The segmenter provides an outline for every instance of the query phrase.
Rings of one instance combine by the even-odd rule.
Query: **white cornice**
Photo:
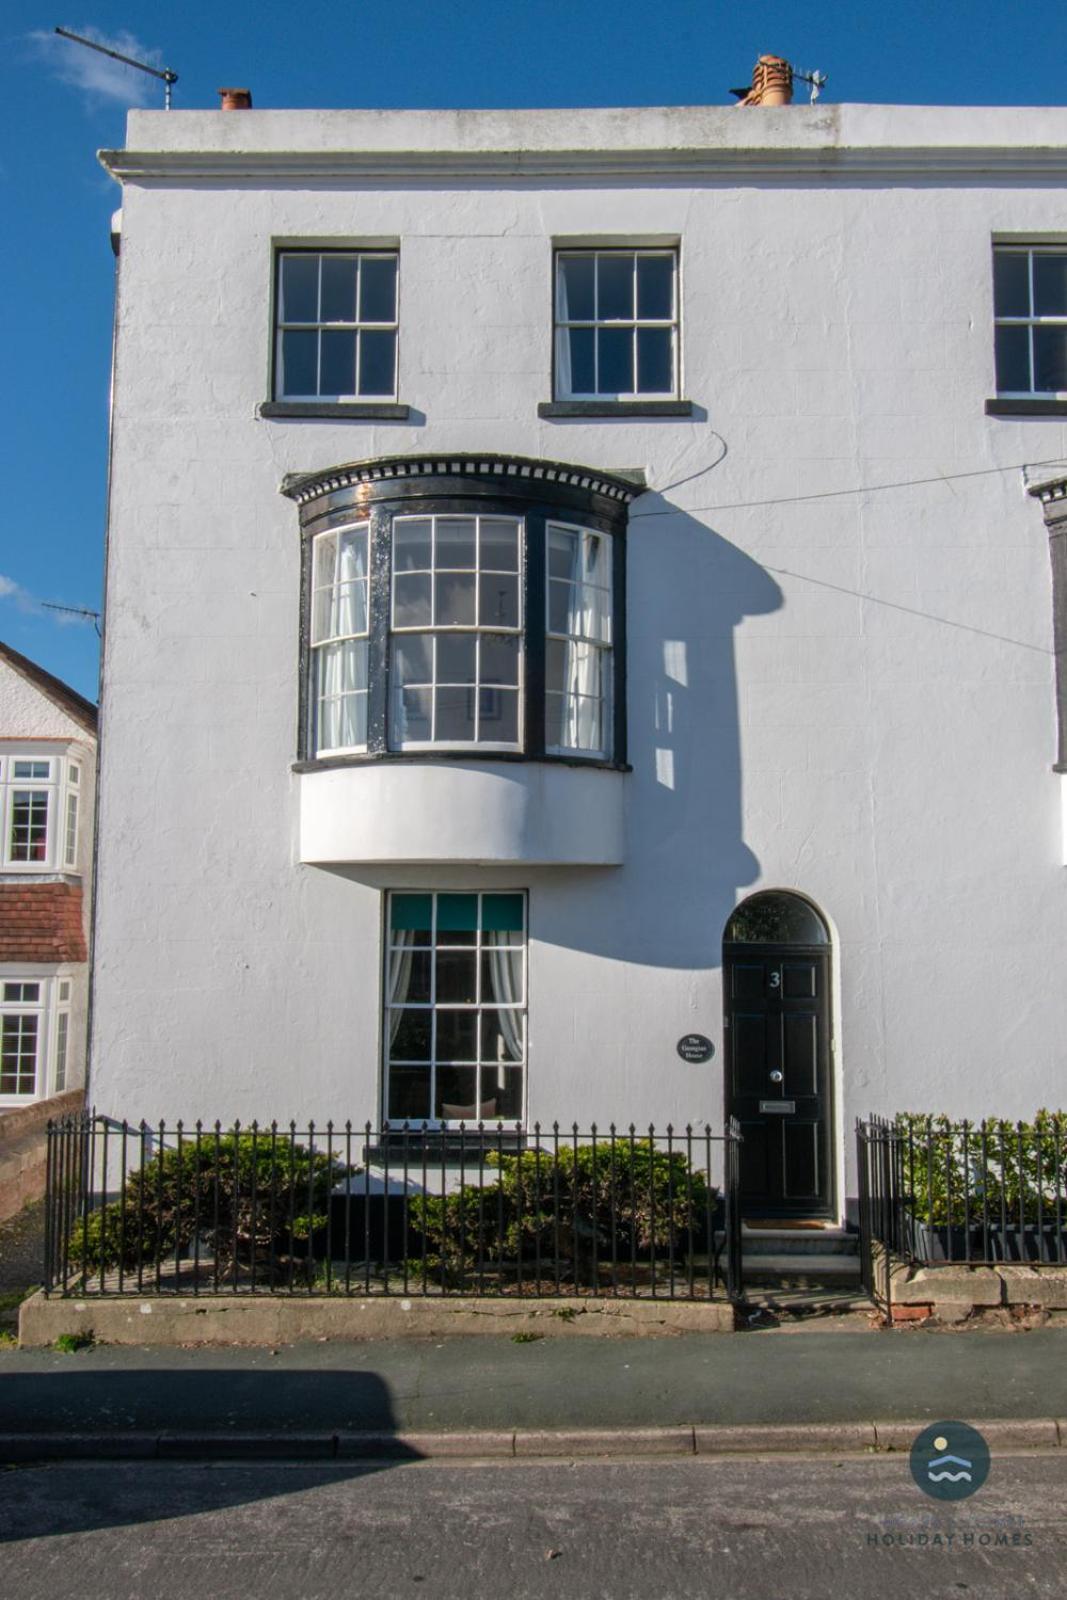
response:
[[[245,182],[307,183],[444,180],[479,181],[565,179],[597,181],[678,178],[707,181],[859,180],[904,181],[911,179],[982,180],[1049,183],[1067,181],[1067,145],[1032,147],[991,146],[843,148],[831,145],[801,148],[682,148],[542,150],[240,150],[171,149],[165,150],[102,150],[98,157],[105,168],[119,183],[214,183],[224,186]]]

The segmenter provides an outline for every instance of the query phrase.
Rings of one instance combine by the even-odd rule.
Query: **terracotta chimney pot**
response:
[[[791,104],[792,98],[793,74],[789,62],[783,58],[767,54],[759,56],[753,71],[752,87],[746,92],[737,90],[730,91],[739,96],[739,105],[773,107]]]
[[[253,104],[251,91],[246,88],[222,88],[218,91],[221,102],[221,111],[235,111],[251,109]]]

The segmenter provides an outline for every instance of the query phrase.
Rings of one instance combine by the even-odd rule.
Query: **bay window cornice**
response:
[[[439,494],[490,486],[496,494],[531,499],[540,493],[578,508],[584,498],[605,500],[612,508],[624,508],[645,489],[635,474],[621,475],[567,463],[502,454],[451,453],[402,455],[344,464],[316,472],[286,475],[280,490],[302,508],[349,491],[357,497],[348,502],[353,508],[389,496],[390,490]]]

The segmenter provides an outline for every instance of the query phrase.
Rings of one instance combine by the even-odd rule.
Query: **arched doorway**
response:
[[[751,896],[734,911],[725,928],[723,950],[726,1111],[739,1120],[744,1140],[741,1155],[741,1195],[743,1214],[750,1217],[823,1218],[834,1213],[834,1169],[831,1055],[830,934],[824,919],[807,899],[785,891],[764,891]]]

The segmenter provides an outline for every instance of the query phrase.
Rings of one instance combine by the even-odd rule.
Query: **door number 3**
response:
[[[781,975],[780,971],[774,970],[769,975],[769,984],[772,989],[776,989],[780,987],[781,983]]]

